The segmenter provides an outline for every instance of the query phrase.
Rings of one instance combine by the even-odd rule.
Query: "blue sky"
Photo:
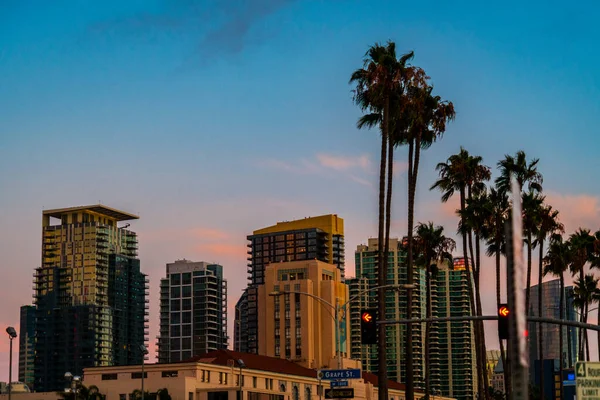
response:
[[[560,210],[568,230],[583,225],[595,230],[600,228],[600,187],[591,179],[599,168],[597,128],[600,124],[600,55],[596,50],[600,34],[595,18],[600,8],[594,1],[574,6],[558,1],[503,2],[496,5],[473,1],[443,2],[257,0],[253,1],[106,1],[94,3],[73,0],[49,2],[4,0],[0,6],[0,253],[7,276],[0,291],[0,323],[18,325],[18,306],[31,302],[32,271],[40,262],[40,225],[42,209],[100,202],[141,215],[131,226],[140,234],[140,259],[152,282],[152,315],[156,316],[158,284],[166,263],[179,258],[222,262],[230,283],[230,300],[234,303],[245,284],[245,236],[253,230],[284,220],[335,212],[346,220],[349,271],[354,247],[376,233],[377,133],[354,128],[360,112],[352,103],[349,74],[361,65],[363,54],[372,43],[395,40],[399,51],[415,50],[414,63],[429,72],[438,94],[454,103],[458,114],[443,139],[423,155],[417,199],[417,220],[433,220],[454,233],[456,223],[452,205],[440,206],[439,194],[427,191],[435,178],[434,166],[463,146],[492,166],[505,154],[523,149],[531,157],[539,157],[548,201]],[[406,181],[401,169],[407,153],[399,149],[392,232],[405,235]],[[0,349],[0,370],[6,364],[6,345]],[[154,316],[150,331],[154,337],[158,321]]]

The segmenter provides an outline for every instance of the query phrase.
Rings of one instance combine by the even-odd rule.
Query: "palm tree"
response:
[[[430,190],[439,189],[442,193],[441,202],[447,202],[458,190],[460,197],[460,216],[465,212],[466,203],[471,194],[479,192],[485,186],[484,182],[490,179],[491,173],[489,167],[482,164],[482,157],[476,156],[471,156],[468,151],[461,147],[460,152],[454,155],[451,155],[445,163],[439,163],[436,167],[440,178],[431,186]],[[479,396],[484,399],[485,391],[483,377],[483,369],[485,369],[485,354],[481,354],[481,344],[485,339],[482,324],[474,323],[477,354],[477,368],[480,375],[479,384]],[[462,245],[470,297],[471,309],[473,315],[479,315],[479,311],[476,307],[476,303],[473,290],[473,275],[471,270],[467,248],[468,243],[467,238],[467,230],[462,230]],[[464,221],[461,222],[465,225]]]
[[[471,259],[473,263],[474,284],[476,308],[478,315],[481,315],[482,311],[480,288],[481,264],[481,256],[480,243],[483,236],[487,234],[487,230],[485,222],[490,217],[490,210],[487,197],[487,190],[485,186],[468,196],[465,209],[458,212],[460,219],[457,233],[466,234],[469,242],[469,250]],[[484,361],[486,355],[485,340],[482,340],[478,347],[479,355]],[[488,381],[487,376],[487,368],[483,368],[480,372],[484,384]],[[479,321],[476,322],[480,335],[483,335],[483,324]],[[474,234],[475,252],[473,250],[473,236]]]
[[[595,240],[594,236],[592,236],[590,230],[579,228],[576,232],[569,236],[569,241],[573,253],[573,257],[570,269],[572,276],[579,275],[579,280],[584,281],[584,268],[588,261],[593,260],[593,256]],[[579,328],[578,332],[579,340],[578,358],[583,361],[584,354],[583,329]],[[583,322],[583,314],[580,314],[580,322]]]
[[[386,160],[389,161],[388,180],[389,178],[387,203],[391,204],[391,185],[393,158],[393,144],[389,138],[390,128],[391,110],[390,106],[393,96],[398,94],[406,64],[413,56],[413,52],[405,54],[397,61],[395,43],[389,41],[386,45],[376,44],[370,47],[365,55],[363,67],[357,70],[351,75],[350,82],[355,84],[354,97],[354,102],[367,114],[358,121],[358,127],[379,125],[381,133],[381,149],[379,187],[378,231],[378,286],[386,285],[388,240],[384,238],[384,231],[388,232],[386,236],[389,236],[389,221],[391,217],[391,212],[389,204],[387,214],[385,209],[386,197]],[[387,367],[385,341],[386,329],[384,325],[380,325],[378,353],[379,359],[379,378],[380,386],[379,399],[387,399]],[[378,312],[380,316],[385,316],[385,289],[380,287],[378,295]],[[390,155],[388,160],[388,147],[390,148]]]
[[[525,303],[526,307],[526,312],[529,314],[531,310],[530,305],[531,276],[532,264],[532,251],[536,244],[533,239],[537,234],[540,214],[543,205],[544,197],[535,192],[530,190],[530,191],[522,194],[523,229],[527,246],[527,270],[526,293],[526,299]]]
[[[558,211],[553,209],[551,205],[544,205],[539,208],[537,220],[538,224],[538,228],[536,232],[536,240],[539,251],[538,282],[538,316],[542,317],[543,292],[542,288],[543,268],[543,248],[546,237],[557,233],[564,234],[564,226],[558,220]],[[540,387],[542,400],[545,398],[544,390],[543,335],[543,330],[544,324],[540,323],[538,326],[538,356],[540,360]]]
[[[555,234],[551,236],[547,253],[543,260],[544,266],[544,276],[550,274],[558,277],[560,281],[559,319],[563,320],[566,306],[564,296],[565,287],[564,280],[564,273],[568,270],[572,260],[572,252],[569,242],[564,242],[561,234]],[[559,366],[559,376],[562,376],[564,364],[563,343],[563,326],[560,324],[559,345],[559,355],[560,359]],[[560,394],[559,398],[562,398],[563,390],[562,380],[560,380]]]
[[[407,128],[406,136],[400,138],[399,144],[408,145],[408,220],[407,285],[413,285],[413,256],[414,202],[415,197],[421,150],[430,147],[432,143],[442,137],[446,129],[446,123],[455,118],[454,103],[442,100],[440,96],[432,95],[433,87],[427,84],[428,77],[420,69],[412,78],[408,91],[411,101],[405,114],[409,124]],[[413,386],[412,333],[412,323],[407,323],[407,340],[405,344],[407,357],[407,399],[414,399]],[[412,316],[412,289],[407,289],[407,307],[409,317]]]
[[[452,265],[452,251],[456,248],[456,244],[454,240],[443,235],[443,226],[434,226],[433,222],[427,223],[419,223],[416,228],[416,234],[415,243],[418,256],[416,261],[418,265],[424,268],[426,272],[426,297],[427,301],[426,310],[426,318],[432,317],[431,300],[431,275],[435,276],[437,269],[437,264],[447,261]],[[431,322],[426,323],[425,343],[426,395],[428,399],[431,392],[430,346],[430,336]]]
[[[542,190],[543,176],[537,170],[537,164],[539,163],[539,159],[533,159],[528,165],[526,158],[526,154],[522,151],[518,151],[514,157],[506,154],[504,159],[499,161],[497,165],[500,171],[500,175],[495,182],[499,191],[506,192],[510,191],[510,174],[514,175],[521,191],[523,191],[524,186],[528,186],[528,191],[541,192]]]
[[[103,400],[107,397],[105,395],[101,394],[98,387],[94,385],[87,387],[84,385],[78,385],[76,391],[62,391],[57,393],[62,399],[67,400]]]
[[[483,231],[487,246],[486,256],[495,256],[496,284],[496,295],[497,307],[499,307],[501,302],[501,279],[500,275],[501,263],[501,255],[505,253],[505,224],[510,214],[510,207],[507,194],[500,191],[495,188],[490,188],[487,197],[487,217],[483,221],[484,229]],[[510,381],[508,371],[508,366],[506,358],[506,354],[503,341],[500,339],[500,348],[506,388],[508,393],[510,393]]]
[[[575,307],[580,309],[582,322],[587,323],[590,303],[591,304],[597,301],[598,297],[600,297],[600,291],[598,288],[598,283],[599,279],[594,277],[592,274],[585,274],[583,280],[579,279],[574,282],[573,303]],[[584,358],[583,350],[586,350],[585,360],[589,361],[589,346],[587,329],[585,332],[580,336],[583,342],[580,345],[580,361]]]

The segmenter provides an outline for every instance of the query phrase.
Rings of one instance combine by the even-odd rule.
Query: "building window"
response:
[[[101,379],[104,380],[116,380],[118,379],[118,375],[116,373],[113,373],[109,374],[102,374]]]
[[[179,274],[171,274],[170,278],[171,282],[171,286],[176,286],[181,284],[181,275]]]
[[[188,400],[194,400],[194,393],[192,392],[188,392]]]
[[[257,388],[257,377],[253,377],[253,388]]]
[[[311,390],[310,386],[306,386],[305,391],[305,400],[311,400]]]
[[[219,372],[219,383],[222,384],[227,384],[227,379],[228,374],[227,373]]]
[[[119,400],[127,400],[127,394],[119,394]]]
[[[161,376],[164,378],[174,377],[178,377],[178,371],[176,370],[165,370],[167,371],[162,371]]]
[[[187,298],[182,300],[182,310],[191,310],[191,299]]]
[[[171,298],[175,299],[180,298],[181,293],[180,291],[181,287],[179,286],[174,286],[176,287],[171,287]]]

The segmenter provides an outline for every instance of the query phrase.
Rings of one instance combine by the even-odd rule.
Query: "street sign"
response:
[[[346,380],[343,380],[339,381],[332,381],[330,382],[330,386],[331,388],[342,387],[347,387],[349,386],[349,382]]]
[[[334,389],[325,389],[325,394],[324,398],[327,399],[339,399],[354,398],[354,390],[353,388],[341,389],[338,388]]]
[[[600,362],[578,362],[575,369],[576,375],[576,396],[577,400],[591,400],[600,398]]]
[[[326,380],[331,380],[354,379],[361,379],[361,369],[342,369],[340,370],[319,370],[318,375],[319,379]]]

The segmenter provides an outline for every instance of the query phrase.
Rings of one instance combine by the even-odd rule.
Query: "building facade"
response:
[[[560,280],[556,279],[542,283],[542,317],[560,319]],[[560,329],[559,325],[542,323],[543,341],[543,356],[545,360],[560,360],[559,350],[560,334]],[[576,327],[563,327],[562,331],[565,363],[565,368],[572,368],[577,360],[578,336]],[[534,365],[536,360],[540,360],[539,353],[539,324],[535,323],[528,323],[529,343],[530,365]],[[566,302],[566,307],[564,311],[565,320],[576,321],[577,317],[573,301],[573,287],[569,286],[565,288],[564,298]],[[529,315],[534,316],[540,316],[538,307],[539,285],[535,285],[530,288],[530,304]],[[535,380],[533,374],[530,374],[531,381]]]
[[[95,205],[43,211],[42,226],[42,264],[34,273],[35,333],[34,386],[37,391],[63,390],[64,386],[64,375],[66,371],[81,375],[85,367],[138,363],[142,362],[143,354],[139,346],[147,341],[147,299],[148,279],[141,273],[137,252],[137,235],[133,231],[117,226],[120,222],[139,218],[135,215],[100,205]]]
[[[274,262],[310,260],[314,259],[333,264],[340,270],[342,280],[344,276],[344,236],[343,219],[333,214],[311,217],[293,221],[280,222],[273,226],[254,231],[252,235],[248,235],[248,263],[247,314],[239,317],[247,321],[247,330],[239,332],[240,342],[246,343],[247,351],[251,353],[257,353],[259,337],[258,324],[258,311],[261,306],[258,302],[258,286],[264,283],[266,266]],[[241,324],[235,323],[234,328]]]
[[[459,400],[473,399],[477,386],[477,375],[474,331],[472,322],[468,321],[431,322],[430,342],[431,346],[431,384],[432,388],[449,397],[453,397]],[[432,310],[432,316],[438,318],[471,316],[471,305],[469,295],[468,277],[463,258],[455,258],[452,267],[446,264],[438,265],[437,273],[432,274],[431,288]]]
[[[258,287],[258,302],[263,305],[259,314],[259,329],[261,333],[259,343],[259,355],[282,358],[294,361],[307,368],[317,369],[330,365],[331,360],[336,358],[339,350],[340,359],[346,357],[348,352],[347,334],[345,321],[341,317],[336,326],[335,307],[343,305],[348,301],[347,287],[341,280],[341,271],[334,265],[315,260],[272,263],[265,270],[265,283]],[[336,332],[339,324],[339,347]]]
[[[31,389],[33,389],[34,379],[35,334],[35,306],[29,305],[25,305],[20,308],[19,350],[19,381],[24,383]]]
[[[377,290],[368,290],[377,287],[377,273],[378,239],[370,237],[366,245],[358,245],[355,254],[355,264],[356,278],[349,280],[350,295],[353,300],[350,306],[351,358],[361,360],[364,369],[375,374],[378,372],[377,345],[362,345],[360,334],[360,310],[365,307],[372,308],[377,308]],[[400,382],[406,382],[405,347],[406,325],[388,325],[387,330],[386,341],[388,378]],[[406,255],[406,248],[402,241],[396,238],[390,239],[388,258],[387,284],[402,285],[407,283],[408,276],[405,263]],[[424,328],[419,324],[413,324],[413,365],[415,388],[424,387],[424,367],[423,363],[424,355]],[[379,319],[395,320],[407,318],[406,292],[402,291],[395,291],[389,290],[386,294],[386,313],[385,318],[379,317]],[[414,268],[413,275],[413,301],[412,318],[425,318],[425,274],[420,268]]]
[[[248,348],[247,341],[244,339],[248,337],[243,333],[247,332],[248,326],[248,294],[246,289],[242,293],[235,306],[234,329],[234,351],[239,352],[248,353]]]
[[[288,360],[226,350],[218,350],[197,357],[184,363],[145,365],[147,376],[143,386],[152,394],[166,389],[174,400],[234,400],[238,399],[251,400],[316,400],[328,398],[329,383],[318,379],[316,370],[305,368]],[[86,369],[83,384],[88,387],[93,385],[98,387],[100,393],[106,396],[106,400],[127,400],[133,391],[140,388],[141,366],[91,368]],[[378,399],[377,376],[363,371],[361,379],[348,380],[348,388],[353,390],[353,398],[359,400],[374,400]],[[405,398],[404,385],[393,381],[388,381],[389,400],[400,400]],[[423,398],[423,393],[417,391],[414,398],[419,399]],[[436,400],[451,400],[446,397],[436,396]]]
[[[227,324],[227,283],[223,276],[223,269],[221,265],[204,262],[194,262],[184,259],[166,265],[166,278],[160,280],[160,334],[158,340],[158,351],[157,355],[159,363],[169,363],[182,361],[213,350],[224,349],[228,347]]]

